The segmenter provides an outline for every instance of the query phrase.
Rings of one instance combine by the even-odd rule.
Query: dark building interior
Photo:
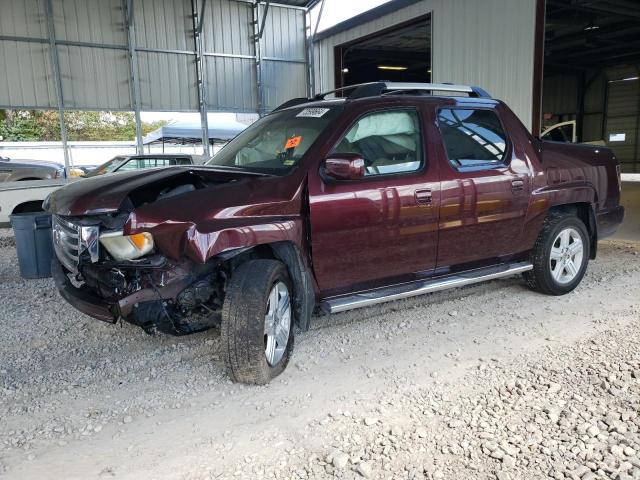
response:
[[[336,62],[336,78],[342,86],[381,80],[401,82],[429,82],[431,78],[431,20],[427,17],[393,29],[383,31],[356,41],[337,47],[336,58],[342,58],[342,63]]]
[[[640,132],[640,0],[546,0],[546,10],[542,112],[544,128],[559,122],[575,122],[575,134],[577,141],[601,143],[611,147],[623,165],[623,170],[629,172],[640,172],[640,148],[638,140]]]

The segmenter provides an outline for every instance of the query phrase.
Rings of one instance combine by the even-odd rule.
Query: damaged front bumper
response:
[[[181,271],[182,275],[176,275],[175,269],[170,283],[140,289],[122,298],[111,301],[103,298],[86,285],[75,286],[72,282],[67,271],[56,257],[52,261],[52,275],[57,288],[64,299],[78,310],[85,314],[102,321],[113,324],[121,318],[128,322],[139,326],[149,333],[159,331],[175,335],[181,335],[192,333],[194,329],[183,323],[173,307],[180,298],[180,294],[188,290],[190,286],[194,284],[196,278],[188,272]]]
[[[120,316],[116,304],[109,304],[104,300],[87,288],[77,287],[73,285],[60,262],[57,258],[53,258],[51,268],[52,276],[58,290],[63,298],[74,307],[83,313],[99,320],[110,323],[115,323]]]

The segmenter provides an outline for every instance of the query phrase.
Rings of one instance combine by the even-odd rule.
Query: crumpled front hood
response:
[[[127,198],[135,192],[142,192],[146,189],[171,183],[173,181],[178,181],[180,177],[184,177],[184,183],[226,183],[245,176],[234,172],[217,171],[209,167],[172,167],[160,169],[144,170],[104,175],[90,178],[82,179],[56,191],[49,199],[47,210],[52,213],[64,216],[75,216],[94,215],[118,212]]]
[[[126,215],[123,230],[125,235],[146,231],[152,233],[157,248],[164,254],[176,260],[185,255],[197,262],[203,262],[223,251],[264,243],[289,240],[299,245],[302,237],[301,200],[304,183],[302,175],[272,176],[203,167],[171,167],[159,170],[130,172],[80,180],[55,192],[48,201],[48,211],[63,216],[84,216],[113,214]],[[185,186],[194,186],[191,190],[171,192]]]

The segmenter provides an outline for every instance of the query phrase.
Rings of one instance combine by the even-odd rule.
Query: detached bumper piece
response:
[[[75,287],[71,282],[57,258],[53,258],[51,268],[52,276],[55,282],[57,288],[63,298],[74,307],[83,313],[99,320],[112,324],[117,321],[118,315],[114,314],[115,306],[108,303],[87,289]]]

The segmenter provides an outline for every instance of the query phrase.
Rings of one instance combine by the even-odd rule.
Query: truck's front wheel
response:
[[[253,384],[265,384],[285,370],[294,346],[294,337],[291,282],[284,264],[275,260],[252,260],[243,264],[234,271],[227,289],[222,312],[221,335],[225,359],[229,374],[234,381]]]
[[[567,213],[552,213],[546,219],[543,228],[533,249],[531,257],[534,269],[523,275],[531,289],[552,295],[562,295],[571,291],[579,284],[585,274],[588,262],[590,249],[590,238],[583,222],[577,216]]]

